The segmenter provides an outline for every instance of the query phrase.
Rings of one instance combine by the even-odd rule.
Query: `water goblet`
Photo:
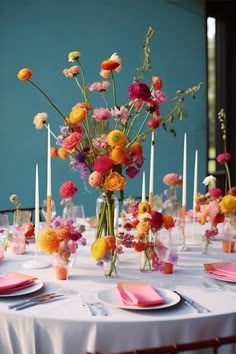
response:
[[[75,205],[73,206],[72,215],[72,220],[77,224],[84,225],[85,221],[85,215],[84,206],[82,205]]]
[[[7,214],[0,214],[0,250],[0,258],[1,260],[4,256],[4,251],[6,247],[8,241],[9,229],[9,219]]]

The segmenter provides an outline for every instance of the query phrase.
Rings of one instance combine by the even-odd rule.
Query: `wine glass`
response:
[[[84,206],[82,205],[75,205],[73,206],[72,215],[72,220],[77,224],[83,225],[85,221],[85,215]]]
[[[43,216],[46,222],[47,218],[47,200],[44,200],[42,206],[41,211]],[[51,218],[55,217],[56,215],[56,206],[54,200],[51,200]]]
[[[231,217],[225,217],[223,224],[222,229],[224,236],[224,238],[223,243],[225,240],[226,246],[226,252],[227,254],[226,261],[230,261],[230,253],[232,252],[231,248],[234,241],[236,237],[236,216],[234,215]]]

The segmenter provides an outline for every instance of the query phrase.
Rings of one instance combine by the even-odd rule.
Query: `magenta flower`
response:
[[[166,103],[168,101],[167,96],[164,92],[160,91],[156,91],[155,90],[154,95],[158,103]]]
[[[143,99],[141,100],[146,101],[150,98],[151,94],[149,87],[144,83],[142,82],[137,82],[135,83],[130,85],[128,88],[129,99],[133,99],[131,100],[138,99]]]
[[[139,172],[139,170],[137,168],[130,166],[126,169],[126,175],[130,178],[134,178]]]
[[[224,153],[222,153],[218,155],[216,159],[217,161],[218,162],[222,164],[226,161],[232,160],[231,159],[231,154],[226,152]]]
[[[223,193],[221,189],[219,188],[213,188],[209,190],[208,193],[211,198],[217,199],[223,195]]]
[[[98,108],[93,110],[93,114],[92,117],[96,119],[94,120],[100,121],[104,121],[108,120],[111,116],[111,113],[109,109],[107,108],[100,107],[102,108]]]

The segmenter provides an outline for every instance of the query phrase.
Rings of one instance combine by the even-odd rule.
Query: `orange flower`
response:
[[[147,202],[140,202],[138,205],[138,214],[150,213],[151,211],[151,207],[149,203]]]
[[[122,190],[126,184],[126,179],[117,172],[112,172],[106,177],[104,185],[105,188],[110,191]]]
[[[32,70],[28,68],[24,68],[22,69],[18,72],[17,76],[19,80],[25,81],[30,79],[32,75]]]
[[[146,236],[145,233],[138,233],[135,235],[135,239],[140,240],[144,240]]]
[[[45,253],[47,254],[51,254],[58,251],[59,244],[60,240],[57,237],[56,233],[54,229],[49,229],[49,228],[41,231],[38,236],[38,245],[41,250]]]
[[[136,228],[139,233],[145,233],[145,234],[149,232],[150,228],[150,224],[149,221],[141,221],[137,224]]]
[[[130,152],[133,154],[131,155],[142,156],[143,151],[141,143],[137,142],[134,142],[130,147]]]
[[[52,158],[56,158],[58,155],[57,149],[55,147],[51,147],[50,152]]]
[[[113,164],[125,164],[125,163],[127,160],[127,156],[126,149],[122,146],[115,146],[112,150],[110,157],[112,160]]]
[[[165,228],[168,229],[169,229],[175,226],[175,222],[173,217],[171,215],[165,214],[163,216],[163,223]]]
[[[60,228],[58,229],[54,229],[56,234],[56,237],[60,240],[68,240],[70,237],[70,230],[67,228]]]
[[[162,86],[162,80],[157,76],[153,76],[152,79],[152,83],[155,90],[161,90]]]
[[[105,236],[105,238],[107,246],[107,252],[115,248],[116,246],[116,240],[115,236]]]
[[[222,213],[228,213],[232,212],[236,210],[236,197],[228,194],[223,197],[219,204],[221,209]]]
[[[106,241],[104,237],[100,237],[102,238],[98,238],[92,243],[91,248],[91,253],[92,257],[98,260],[104,257],[107,251],[107,245]]]
[[[81,107],[76,107],[78,108],[73,109],[70,114],[69,117],[69,122],[73,124],[78,123],[80,123],[84,121],[86,117],[87,113],[87,111],[86,109]]]
[[[105,60],[101,63],[100,68],[104,70],[110,70],[108,71],[114,70],[120,66],[120,63],[114,60],[108,59],[106,60]]]
[[[66,148],[60,147],[57,152],[59,157],[63,160],[65,160],[66,159],[68,154],[66,150],[64,149]]]
[[[124,133],[119,130],[112,130],[107,136],[107,143],[111,146],[124,146],[126,142],[126,137]]]
[[[135,242],[133,247],[136,252],[140,252],[144,251],[145,247],[145,244],[142,242]]]

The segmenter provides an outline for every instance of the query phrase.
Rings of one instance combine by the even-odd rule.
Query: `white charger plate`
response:
[[[161,288],[156,288],[156,291],[167,301],[163,304],[152,306],[145,307],[125,305],[122,301],[118,290],[115,286],[115,288],[106,289],[99,292],[98,292],[97,296],[97,300],[106,305],[108,305],[119,308],[131,310],[158,310],[176,305],[180,300],[180,296],[172,291]]]
[[[34,292],[42,288],[43,286],[43,282],[41,280],[37,279],[38,280],[35,280],[34,284],[29,287],[10,293],[6,294],[1,294],[0,297],[8,297],[19,296],[29,294]]]
[[[209,277],[217,280],[218,280],[226,282],[236,283],[236,279],[234,279],[227,277],[228,278],[218,275],[212,274],[206,271],[203,272]]]

